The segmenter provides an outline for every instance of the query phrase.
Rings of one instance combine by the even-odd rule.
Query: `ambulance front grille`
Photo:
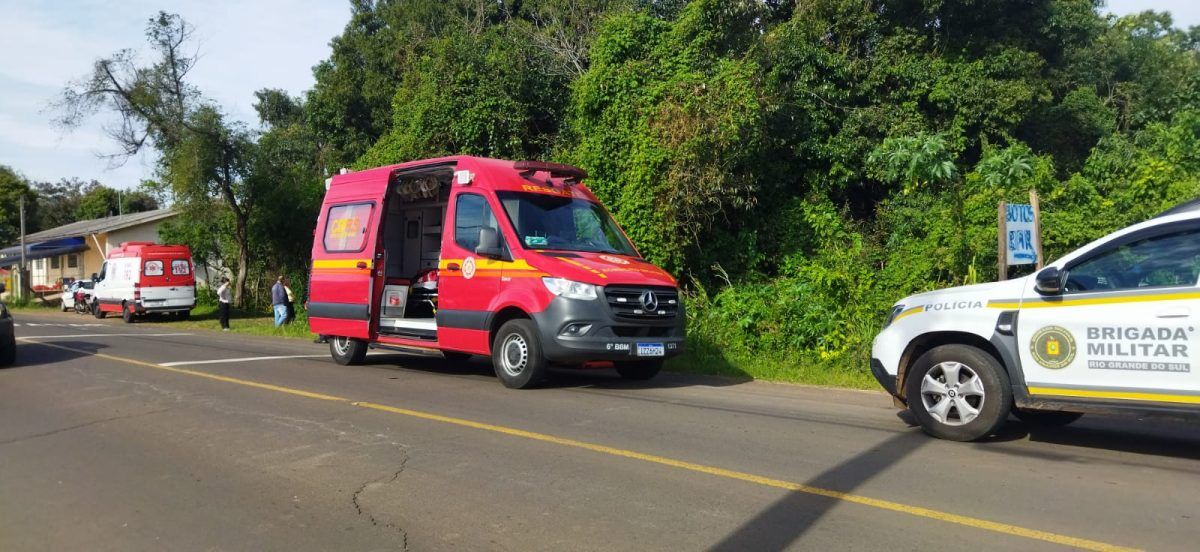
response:
[[[679,312],[679,295],[677,289],[668,287],[644,286],[607,286],[603,288],[605,298],[614,315],[620,318],[644,320],[664,320],[674,318]],[[646,297],[653,309],[649,309],[643,302],[643,296],[648,292],[653,295]]]

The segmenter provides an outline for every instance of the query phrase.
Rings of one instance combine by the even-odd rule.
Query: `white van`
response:
[[[147,242],[126,242],[109,253],[100,273],[94,276],[95,284],[92,296],[92,311],[97,318],[105,318],[108,313],[120,313],[125,322],[132,322],[135,317],[150,313],[161,313],[187,318],[196,302],[194,270],[189,248],[181,245],[159,245]]]
[[[1191,416],[1200,412],[1200,201],[1195,201],[1097,240],[1052,263],[1035,275],[1008,281],[947,289],[904,298],[893,307],[886,325],[873,343],[871,371],[881,385],[909,410],[925,431],[940,438],[967,441],[989,436],[1003,424],[1010,412],[1031,423],[1066,424],[1087,412],[1165,413]]]

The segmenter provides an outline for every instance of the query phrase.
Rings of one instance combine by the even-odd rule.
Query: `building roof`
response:
[[[93,234],[109,232],[153,222],[169,218],[177,214],[175,210],[167,208],[118,216],[76,222],[55,228],[26,235],[26,243],[39,242],[63,238],[87,236]]]

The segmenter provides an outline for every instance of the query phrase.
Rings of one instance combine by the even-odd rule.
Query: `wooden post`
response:
[[[1038,195],[1035,189],[1031,189],[1029,195],[1034,217],[1033,232],[1035,250],[1037,258],[1036,261],[1036,270],[1041,270],[1044,264],[1041,227],[1041,221],[1039,199]]]
[[[998,211],[998,281],[1003,281],[1007,279],[1007,246],[1006,201],[1000,201]]]

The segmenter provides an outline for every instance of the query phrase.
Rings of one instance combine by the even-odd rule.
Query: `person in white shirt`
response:
[[[229,331],[229,319],[232,295],[229,278],[222,276],[221,283],[217,290],[220,324],[223,331]]]

